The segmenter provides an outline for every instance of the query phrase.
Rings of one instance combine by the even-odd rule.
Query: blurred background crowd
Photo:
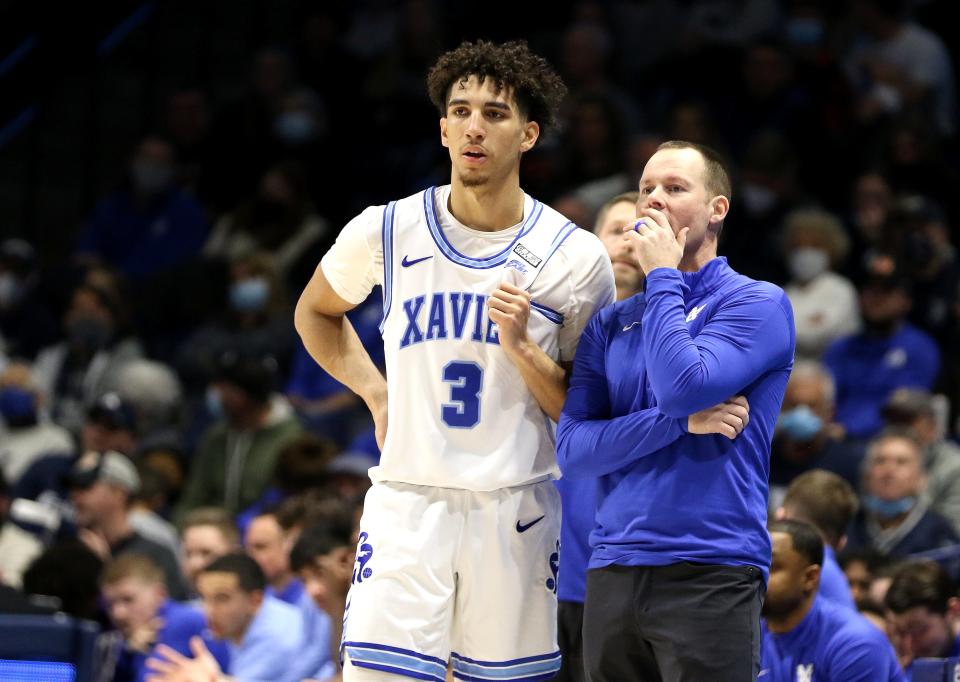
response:
[[[957,22],[948,20],[947,0],[623,0],[483,5],[425,0],[168,2],[103,3],[94,14],[68,7],[57,20],[29,15],[5,25],[0,80],[8,85],[0,123],[0,535],[1,609],[57,609],[100,621],[115,639],[103,641],[104,668],[118,679],[137,679],[149,647],[205,628],[177,606],[224,588],[202,578],[212,559],[220,557],[242,604],[208,628],[241,644],[215,653],[226,667],[290,618],[298,620],[311,655],[302,677],[332,675],[331,650],[354,566],[355,528],[370,466],[379,456],[368,415],[357,398],[314,365],[293,330],[291,306],[341,225],[364,208],[448,181],[449,163],[423,83],[436,56],[467,38],[525,39],[558,68],[570,90],[558,135],[541,141],[523,160],[523,188],[590,230],[604,201],[635,187],[644,164],[660,141],[683,138],[721,150],[734,170],[733,203],[719,249],[740,272],[785,286],[797,317],[797,355],[771,457],[771,510],[790,500],[790,485],[813,469],[830,471],[849,485],[852,497],[841,503],[827,484],[812,486],[811,503],[848,511],[826,523],[825,539],[838,551],[861,608],[890,615],[884,591],[899,571],[931,571],[926,556],[945,572],[929,611],[943,620],[951,647],[960,629],[952,580],[960,578],[960,448],[956,444],[960,398],[960,203],[956,69]],[[350,314],[373,359],[382,364],[377,295]]]

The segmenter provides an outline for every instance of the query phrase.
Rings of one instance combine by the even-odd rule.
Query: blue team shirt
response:
[[[761,662],[758,682],[901,682],[906,679],[900,667],[893,649],[885,634],[857,613],[831,603],[818,596],[814,601],[810,611],[792,631],[784,634],[774,634],[768,631],[764,622],[762,629]]]
[[[862,333],[839,339],[825,349],[823,361],[835,378],[836,388],[836,418],[853,438],[868,438],[883,428],[882,408],[893,391],[902,387],[931,389],[938,375],[940,363],[940,352],[936,343],[928,334],[905,322],[890,338],[878,338]]]
[[[646,291],[602,309],[586,326],[576,353],[569,391],[557,431],[558,462],[566,477],[599,479],[596,523],[590,537],[592,552],[589,568],[613,565],[666,565],[685,561],[711,564],[756,566],[767,576],[771,550],[766,529],[770,442],[792,365],[795,343],[792,309],[784,291],[770,283],[754,281],[731,270],[724,258],[715,258],[694,274],[661,267],[646,276]],[[740,394],[750,403],[750,424],[733,442],[719,435],[701,436],[687,433],[687,416]]]
[[[837,605],[856,610],[856,606],[846,576],[837,561],[833,548],[824,544],[824,557],[820,577],[819,594]]]

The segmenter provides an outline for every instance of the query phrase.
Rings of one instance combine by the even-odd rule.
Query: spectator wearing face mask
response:
[[[43,397],[33,380],[29,365],[14,361],[0,373],[0,470],[8,483],[13,484],[34,461],[51,452],[69,452],[73,447],[73,441],[68,431],[45,418],[42,408]]]
[[[778,419],[772,445],[770,465],[771,503],[775,509],[787,487],[797,476],[815,468],[825,469],[841,476],[852,486],[857,487],[860,482],[860,465],[865,454],[862,444],[845,440],[843,427],[835,422],[835,384],[832,376],[824,365],[812,360],[797,360],[788,383],[780,415]]]
[[[291,285],[302,281],[297,275],[309,275],[322,252],[322,243],[329,233],[329,224],[316,211],[306,192],[306,180],[303,169],[298,163],[288,161],[274,164],[262,176],[256,196],[245,201],[217,221],[203,251],[206,257],[234,261],[255,251],[267,251],[272,254],[277,276]],[[296,111],[280,115],[279,121],[288,121],[284,126],[300,130]]]
[[[903,388],[894,392],[883,409],[884,420],[888,425],[909,428],[924,449],[924,463],[928,476],[928,483],[924,493],[933,509],[951,521],[955,529],[960,533],[960,446],[947,439],[943,423],[946,409],[941,397],[925,391]]]
[[[845,428],[849,436],[855,438],[869,438],[883,427],[881,410],[892,392],[900,387],[932,389],[940,370],[940,352],[934,340],[924,332],[906,320],[912,306],[911,283],[893,260],[885,257],[877,257],[871,265],[869,274],[860,287],[860,306],[865,328],[860,332],[839,339],[826,348],[823,360],[835,378],[837,390],[837,419]]]
[[[92,257],[115,267],[134,280],[140,280],[186,262],[200,252],[208,231],[207,222],[200,202],[176,187],[176,162],[172,148],[164,139],[149,135],[141,141],[132,157],[127,180],[120,189],[102,198],[97,204],[86,228],[78,239],[77,252],[81,257]]]
[[[82,283],[73,292],[69,306],[63,321],[67,339],[41,351],[34,365],[34,375],[39,387],[48,398],[51,416],[57,423],[72,431],[80,431],[86,409],[116,381],[116,376],[128,362],[142,357],[143,351],[140,341],[127,332],[124,300],[118,290],[112,290],[96,284]]]
[[[243,257],[231,264],[229,287],[227,293],[227,311],[219,318],[201,327],[181,345],[177,364],[179,372],[189,390],[195,394],[207,387],[215,372],[218,360],[227,350],[253,357],[272,356],[282,371],[286,368],[292,355],[295,341],[283,285],[277,276],[272,257],[264,252],[256,252]]]
[[[783,241],[784,253],[790,277],[785,289],[793,307],[796,321],[797,357],[818,358],[829,343],[840,337],[857,332],[861,326],[856,290],[849,280],[835,272],[843,263],[849,248],[849,241],[839,220],[829,213],[818,209],[805,209],[792,212],[786,218]]]
[[[854,518],[848,534],[848,546],[852,549],[868,547],[892,557],[900,557],[960,543],[960,538],[948,520],[931,509],[923,494],[927,481],[922,448],[911,432],[903,429],[890,428],[877,436],[869,444],[864,469],[861,503],[861,509]]]

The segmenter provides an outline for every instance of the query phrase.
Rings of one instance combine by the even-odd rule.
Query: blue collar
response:
[[[729,267],[726,257],[715,257],[696,272],[680,272],[684,284],[689,292],[699,296],[708,295],[722,286],[733,277],[737,276],[736,272]]]

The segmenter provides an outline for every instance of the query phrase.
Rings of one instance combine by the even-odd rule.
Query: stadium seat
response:
[[[947,659],[941,659],[928,658],[914,660],[911,667],[912,673],[912,682],[945,682],[947,666]]]
[[[100,628],[92,621],[78,620],[62,614],[50,615],[0,615],[0,679],[13,682],[94,682],[95,643]]]
[[[946,682],[955,682],[960,681],[960,657],[951,657],[946,660],[946,676],[945,678]]]

